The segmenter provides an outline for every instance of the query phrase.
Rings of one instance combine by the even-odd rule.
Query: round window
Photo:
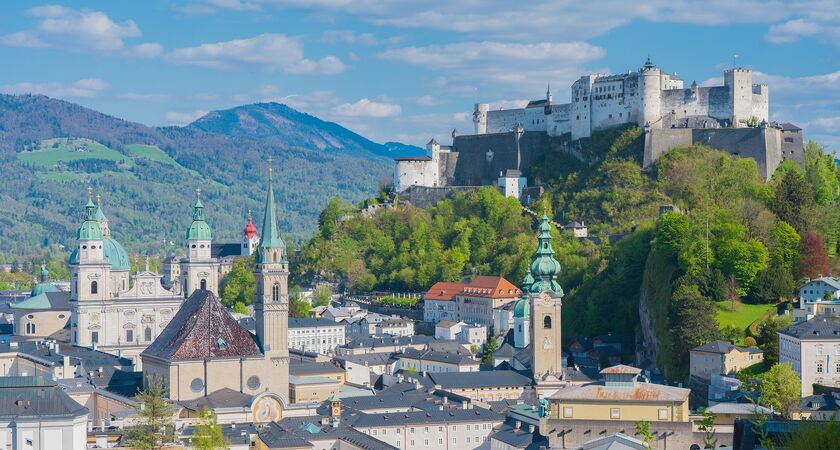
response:
[[[201,378],[194,378],[190,384],[190,388],[192,391],[197,393],[200,392],[204,389],[204,384]]]
[[[247,385],[249,389],[255,390],[259,388],[261,384],[261,382],[258,376],[254,375],[250,377],[249,377],[247,381]]]
[[[34,315],[31,314],[26,317],[29,319],[34,319]]]
[[[60,319],[64,319],[65,317],[65,315],[63,314],[59,314],[58,317]]]

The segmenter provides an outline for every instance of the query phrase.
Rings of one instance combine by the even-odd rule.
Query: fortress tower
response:
[[[475,106],[473,116],[473,121],[475,125],[475,134],[487,134],[487,118],[489,110],[489,104],[485,103],[476,103]]]
[[[652,63],[649,56],[641,70],[640,68],[638,79],[639,93],[637,111],[638,109],[638,125],[643,127],[649,125],[652,127],[661,127],[661,122],[662,106],[661,102],[662,88],[661,82],[662,78],[661,70]]]
[[[753,115],[753,95],[752,72],[750,69],[738,68],[734,68],[724,71],[724,85],[729,89],[730,109],[730,113],[733,126],[737,128],[747,126],[741,121],[748,121]]]

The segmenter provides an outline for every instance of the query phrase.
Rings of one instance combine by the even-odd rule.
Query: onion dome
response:
[[[243,232],[246,238],[250,240],[256,235],[257,231],[255,226],[252,221],[252,216],[250,210],[249,212],[246,226],[244,227]]]
[[[514,318],[530,318],[530,302],[527,294],[524,294],[521,299],[516,302],[514,306]]]
[[[539,228],[538,247],[533,260],[530,266],[530,271],[534,281],[530,286],[528,290],[532,293],[539,293],[545,291],[551,291],[562,296],[563,291],[557,280],[561,270],[561,265],[554,257],[554,252],[552,244],[551,227],[547,216],[543,214]]]
[[[33,287],[31,291],[30,298],[35,297],[48,292],[59,292],[59,289],[53,284],[49,282],[49,273],[45,266],[42,263],[40,274],[40,282]]]
[[[187,232],[186,236],[187,240],[212,240],[212,232],[209,226],[204,220],[203,205],[200,200],[200,189],[197,189],[197,199],[194,207],[193,220]]]
[[[77,234],[77,239],[82,241],[95,240],[102,240],[103,236],[101,228],[96,218],[96,206],[93,202],[91,196],[91,190],[89,187],[88,192],[88,201],[85,206],[84,221],[80,227]]]

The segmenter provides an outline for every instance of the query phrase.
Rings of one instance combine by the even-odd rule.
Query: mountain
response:
[[[331,196],[337,195],[345,201],[358,201],[371,196],[392,171],[391,150],[341,126],[275,103],[247,105],[210,113],[184,127],[151,127],[117,118],[68,102],[43,96],[21,95],[0,95],[0,177],[0,200],[4,214],[0,214],[0,253],[26,254],[32,245],[57,243],[71,246],[88,183],[102,196],[103,209],[111,221],[112,233],[132,251],[167,252],[183,244],[184,233],[190,222],[196,187],[202,189],[202,201],[216,241],[237,242],[249,210],[253,211],[258,224],[262,212],[266,180],[267,158],[273,157],[275,195],[281,215],[281,228],[294,242],[310,234],[317,225],[317,216]]]

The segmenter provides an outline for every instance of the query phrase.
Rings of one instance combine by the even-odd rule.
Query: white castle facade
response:
[[[768,122],[768,86],[764,84],[753,84],[751,69],[735,68],[724,71],[724,86],[700,87],[694,81],[689,88],[685,88],[683,79],[674,74],[670,74],[653,65],[649,59],[638,72],[614,75],[598,73],[583,76],[571,85],[571,103],[554,104],[550,90],[546,94],[546,98],[529,102],[526,108],[490,110],[490,104],[476,103],[473,118],[476,135],[509,132],[520,122],[527,131],[541,131],[555,137],[569,132],[572,139],[589,137],[594,130],[630,123],[653,128],[685,127],[690,128],[746,127],[749,120]]]

